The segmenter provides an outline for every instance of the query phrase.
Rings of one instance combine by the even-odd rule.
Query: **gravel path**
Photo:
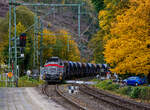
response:
[[[47,96],[40,94],[38,93],[40,92],[37,92],[36,88],[0,88],[0,110],[66,110],[65,108],[53,101],[48,98],[47,97]]]

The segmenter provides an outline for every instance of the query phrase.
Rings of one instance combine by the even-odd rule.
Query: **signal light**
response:
[[[25,47],[26,45],[26,33],[22,33],[20,36],[20,47]]]

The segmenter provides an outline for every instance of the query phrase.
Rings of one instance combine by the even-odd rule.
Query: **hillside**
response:
[[[1,0],[0,3],[0,17],[4,17],[6,14],[9,8],[8,1],[9,0]]]
[[[93,34],[97,31],[98,27],[98,22],[96,13],[92,6],[90,2],[90,0],[61,0],[63,1],[57,0],[44,0],[46,1],[41,0],[37,0],[39,4],[40,3],[77,3],[81,3],[85,4],[81,7],[81,38],[78,37],[78,13],[77,7],[56,7],[55,8],[53,12],[42,21],[44,21],[44,25],[45,29],[46,27],[52,30],[58,32],[56,31],[60,29],[64,29],[66,30],[73,35],[74,38],[77,43],[80,44],[82,43],[83,44],[78,47],[82,48],[82,54],[86,54],[87,56],[85,57],[88,57],[89,54],[92,54],[90,50],[88,48],[87,50],[87,45],[88,41],[92,38]],[[5,16],[7,11],[8,11],[8,0],[2,0],[4,1],[0,1],[1,7],[2,5],[0,12],[0,17],[4,17]],[[38,11],[37,12],[38,16],[42,16],[46,14],[47,12],[52,10],[52,7],[38,7]],[[22,1],[31,3],[35,1],[36,0],[22,0]],[[34,7],[27,7],[30,8],[34,13],[35,11]],[[19,1],[20,3],[20,0]]]

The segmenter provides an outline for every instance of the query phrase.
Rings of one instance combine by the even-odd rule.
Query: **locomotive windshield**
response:
[[[59,57],[58,59],[58,57],[54,57],[50,58],[46,61],[49,62],[58,62]]]

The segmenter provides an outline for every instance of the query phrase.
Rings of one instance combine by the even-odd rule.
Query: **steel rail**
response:
[[[80,109],[78,110],[87,110],[86,107],[81,106],[80,104],[74,101],[73,101],[63,94],[59,89],[58,85],[56,85],[56,92],[62,97],[70,103],[74,105],[78,108]]]
[[[88,110],[86,108],[80,105],[74,101],[73,101],[63,94],[60,90],[58,86],[59,85],[55,85],[55,90],[59,96],[60,96],[64,99],[69,103],[73,105],[79,109],[80,110]],[[48,85],[47,84],[42,86],[42,90],[41,90],[43,94],[47,95],[49,98],[49,94],[47,88],[48,90]]]
[[[81,87],[79,88],[80,90],[81,91],[96,98],[97,99],[104,101],[104,102],[112,104],[125,109],[126,110],[133,110],[133,108],[137,108],[141,110],[150,110],[150,107],[136,102],[134,102],[127,100],[116,97],[110,94],[105,93],[101,91],[94,89],[85,85],[83,86],[87,88],[85,89],[84,89]],[[118,101],[124,104],[124,105],[119,104],[121,103],[112,102],[111,100],[107,100],[107,99],[101,97],[109,97]],[[130,105],[130,107],[128,106],[126,106],[126,104]],[[89,90],[86,90],[87,89]],[[91,91],[93,92],[90,92]],[[104,96],[101,96],[102,95]]]

